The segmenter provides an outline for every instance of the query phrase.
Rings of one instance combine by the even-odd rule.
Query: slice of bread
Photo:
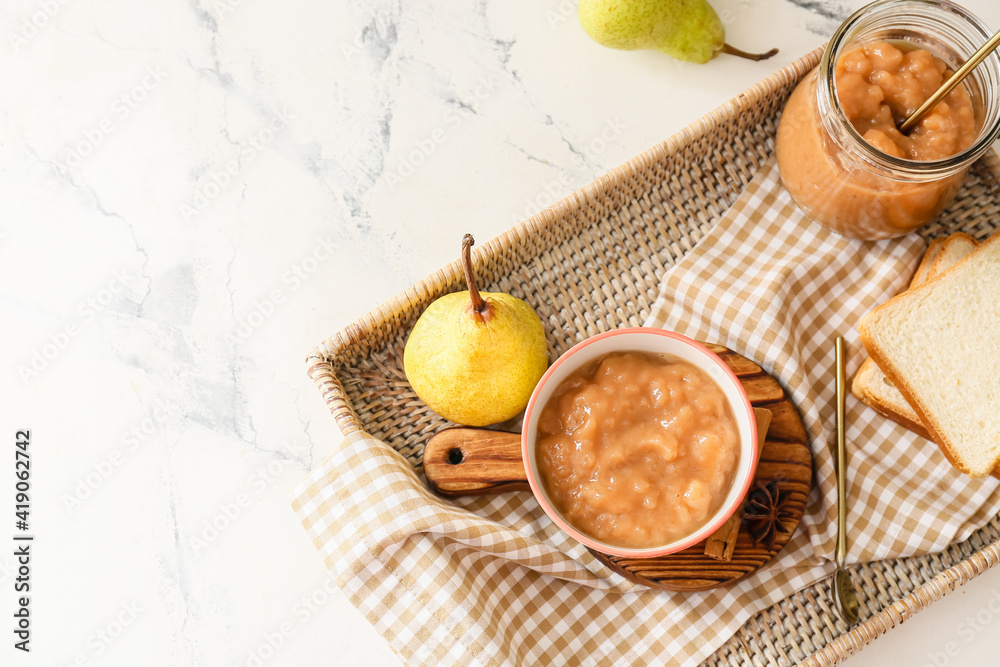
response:
[[[918,286],[894,298],[863,318],[859,327],[862,341],[873,359],[910,404],[933,439],[956,468],[974,477],[986,475],[1000,462],[1000,350],[1000,234],[996,234],[935,279]]]
[[[930,440],[930,435],[911,406],[871,358],[866,358],[852,380],[851,390],[854,395],[883,416]]]
[[[866,358],[851,382],[851,390],[854,395],[881,414],[928,439],[930,435],[921,423],[917,414],[899,391],[871,359]],[[972,251],[978,244],[973,238],[963,233],[956,233],[946,238],[938,238],[931,242],[911,281],[909,288],[912,289],[943,272]]]
[[[979,245],[977,241],[965,233],[957,232],[947,237],[942,244],[927,273],[926,280],[930,280],[939,275],[969,254]]]
[[[926,250],[925,254],[911,279],[910,288],[926,282],[931,269],[945,241],[945,237],[940,237],[931,241]]]

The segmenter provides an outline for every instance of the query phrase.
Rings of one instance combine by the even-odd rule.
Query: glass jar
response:
[[[841,56],[853,48],[881,40],[906,43],[930,51],[953,71],[993,35],[977,17],[958,5],[944,0],[883,0],[864,7],[847,19],[832,37],[817,68],[804,77],[787,102],[777,132],[776,152],[782,183],[802,210],[812,219],[845,236],[864,239],[881,239],[905,235],[937,217],[959,190],[971,164],[991,147],[1000,130],[1000,56],[995,51],[962,82],[971,98],[976,129],[970,146],[947,158],[924,161],[902,158],[882,151],[865,141],[848,119],[837,90],[836,69]]]

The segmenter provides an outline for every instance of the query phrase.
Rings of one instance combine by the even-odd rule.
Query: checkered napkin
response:
[[[835,539],[834,408],[834,336],[844,335],[848,344],[848,374],[854,373],[864,356],[855,327],[861,316],[904,287],[925,246],[918,236],[873,243],[842,238],[805,219],[780,187],[774,163],[767,165],[707,237],[663,277],[660,295],[646,324],[674,330],[700,340],[719,342],[757,361],[784,384],[803,416],[811,439],[816,481],[803,522],[785,549],[764,569],[730,587],[701,593],[667,593],[632,583],[600,564],[586,549],[561,533],[546,517],[528,492],[445,501],[429,492],[423,480],[392,447],[364,434],[354,434],[294,491],[293,505],[307,532],[348,597],[407,663],[424,665],[692,665],[709,656],[753,614],[831,573]],[[849,560],[868,561],[935,551],[964,538],[1000,511],[1000,493],[996,479],[971,481],[953,470],[934,445],[881,417],[849,396]]]

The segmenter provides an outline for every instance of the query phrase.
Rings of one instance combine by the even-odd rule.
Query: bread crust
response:
[[[927,419],[927,415],[914,400],[914,396],[909,386],[901,379],[893,366],[873,347],[868,347],[872,338],[862,320],[861,338],[870,356],[889,378],[914,409],[927,426],[928,438],[937,445],[951,465],[961,472],[975,478],[982,477],[986,474],[973,474],[968,467],[959,461],[949,446],[941,440],[938,432],[934,427],[932,421]],[[1000,462],[1000,456],[994,464]]]
[[[852,394],[881,415],[900,425],[941,447],[922,424],[911,420],[879,402],[878,398],[870,394],[860,387],[856,388],[852,382]],[[1000,463],[988,473],[996,479],[1000,479]],[[866,362],[876,363],[869,358]],[[949,459],[949,463],[954,464]]]
[[[882,354],[876,338],[869,329],[870,318],[900,299],[912,298],[924,291],[933,290],[936,281],[930,281],[917,286],[891,299],[877,308],[862,319],[858,327],[862,342],[869,355],[913,408],[923,423],[931,440],[937,444],[948,461],[958,470],[975,478],[997,473],[996,467],[1000,461],[999,451],[988,470],[973,473],[968,466],[960,462],[955,453],[942,435],[938,422],[928,414],[916,397],[912,387],[904,380],[898,370],[887,357]],[[957,270],[978,253],[995,244],[1000,244],[1000,233],[996,233],[978,246],[974,251],[940,274],[938,278]]]
[[[884,416],[928,439],[930,435],[926,429],[919,421],[911,406],[909,411],[912,415],[901,412],[898,407],[886,403],[874,389],[878,383],[885,380],[884,374],[871,358],[866,358],[852,380],[852,393],[860,400]],[[933,278],[947,268],[946,263],[955,262],[947,256],[948,249],[955,243],[960,242],[974,247],[979,244],[969,235],[959,232],[945,237],[936,238],[929,245],[911,280],[907,289],[911,289]]]
[[[927,280],[934,263],[942,248],[945,238],[939,237],[929,243],[922,259],[914,273],[908,288],[921,284]]]
[[[852,382],[852,393],[860,400],[883,416],[901,425],[917,434],[929,440],[932,439],[926,428],[921,424],[916,422],[884,405],[873,395],[861,388],[855,391],[854,387]]]
[[[945,266],[948,261],[947,253],[950,247],[958,242],[969,246],[972,248],[963,255],[962,259],[975,249],[979,244],[974,238],[963,232],[955,232],[947,237],[941,245],[927,273],[925,280],[930,280],[935,278],[953,265]]]

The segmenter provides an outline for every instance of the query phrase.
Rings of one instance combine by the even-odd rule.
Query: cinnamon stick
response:
[[[744,498],[737,509],[724,524],[706,540],[704,554],[710,558],[726,562],[730,561],[734,552],[743,517],[746,498]],[[762,451],[772,416],[770,410],[754,407],[753,411],[757,427],[757,452],[758,462]]]

